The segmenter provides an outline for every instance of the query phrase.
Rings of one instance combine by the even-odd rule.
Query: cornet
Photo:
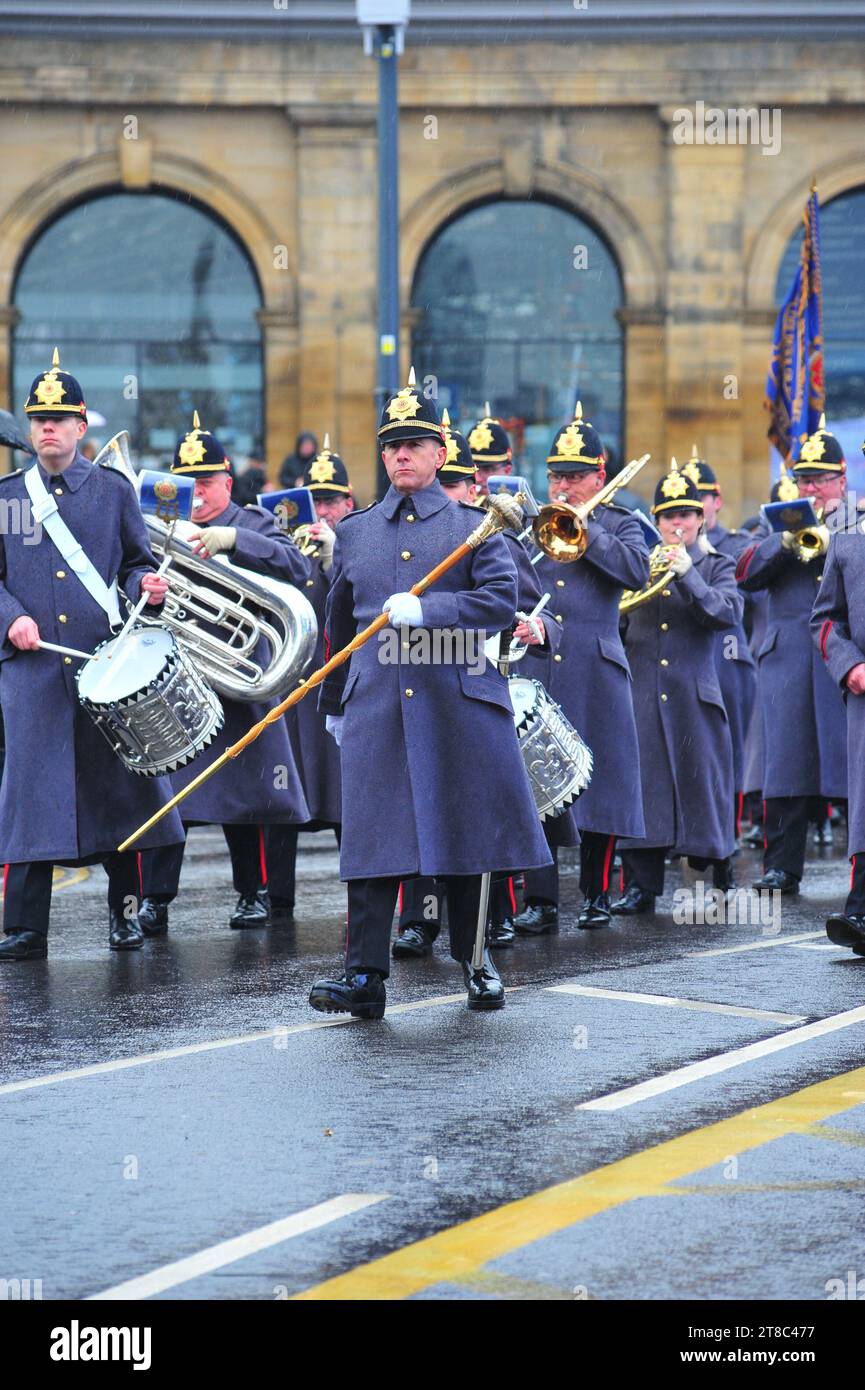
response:
[[[656,545],[650,553],[649,562],[650,570],[648,582],[639,590],[625,590],[619,604],[619,611],[623,613],[629,612],[651,600],[676,578],[675,572],[668,563],[672,555],[681,548],[681,540],[682,532],[680,528],[675,528],[679,541],[675,544],[664,543]]]

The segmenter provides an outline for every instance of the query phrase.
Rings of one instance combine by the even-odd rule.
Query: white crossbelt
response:
[[[112,628],[122,623],[119,605],[116,579],[108,586],[60,515],[55,499],[49,494],[35,463],[25,472],[24,481],[31,503],[34,521],[43,525],[52,541],[72,572],[106,614]]]

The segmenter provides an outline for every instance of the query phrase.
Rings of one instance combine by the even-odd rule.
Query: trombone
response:
[[[652,456],[647,452],[640,458],[631,461],[587,502],[574,506],[562,500],[542,507],[532,526],[533,539],[543,553],[554,560],[567,564],[583,557],[588,545],[586,520],[595,507],[610,500],[619,489],[631,482]]]

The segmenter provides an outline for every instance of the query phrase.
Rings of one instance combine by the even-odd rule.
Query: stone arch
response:
[[[750,311],[760,311],[774,315],[777,307],[775,303],[775,284],[779,267],[791,237],[802,224],[803,211],[810,193],[811,180],[802,180],[793,186],[774,207],[758,232],[748,261],[746,279],[746,308]],[[818,172],[816,179],[821,205],[852,189],[865,186],[865,156],[848,157],[826,166]]]
[[[263,312],[296,318],[296,278],[291,251],[288,247],[288,270],[274,267],[274,249],[281,240],[259,210],[218,173],[180,155],[154,152],[150,180],[140,191],[187,195],[225,224],[241,244],[255,271],[261,291]],[[8,209],[0,221],[0,306],[10,306],[16,274],[27,253],[43,228],[69,207],[93,195],[109,191],[134,191],[123,184],[116,152],[108,152],[82,161],[74,161],[51,170],[28,187]]]
[[[447,224],[476,205],[498,199],[535,197],[555,204],[592,223],[609,247],[622,276],[625,309],[657,310],[661,303],[661,278],[653,253],[639,224],[632,214],[609,193],[600,180],[578,169],[560,164],[536,164],[524,186],[513,185],[504,162],[496,160],[466,168],[455,176],[450,175],[421,195],[403,217],[401,232],[401,304],[409,306],[414,275],[426,247]]]

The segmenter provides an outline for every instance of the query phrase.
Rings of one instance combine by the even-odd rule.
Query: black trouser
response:
[[[265,856],[268,886],[271,902],[289,908],[293,908],[295,900],[296,865],[299,832],[303,827],[296,824],[271,824],[265,828]],[[341,824],[333,826],[338,846],[341,842]]]
[[[615,837],[585,830],[580,830],[580,888],[586,898],[593,899],[608,891],[610,871],[615,847]],[[559,905],[558,846],[549,844],[552,865],[526,871],[524,877],[525,884],[524,897],[526,905]]]
[[[386,978],[389,973],[389,946],[392,921],[400,885],[399,877],[348,880],[348,920],[346,946],[346,969],[360,972],[375,971]],[[448,876],[440,880],[447,894],[451,957],[457,961],[470,960],[473,951],[480,900],[481,875],[466,876]]]
[[[621,855],[625,890],[634,885],[645,893],[657,897],[664,892],[666,848],[623,849]],[[694,869],[702,871],[711,866],[713,870],[713,882],[715,887],[726,888],[729,884],[730,878],[729,859],[712,859],[689,856],[688,863]]]
[[[7,868],[4,905],[4,930],[7,935],[27,930],[45,935],[48,931],[52,889],[53,863],[44,861],[9,864]],[[102,862],[108,877],[108,909],[127,915],[132,901],[137,914],[140,885],[137,855],[135,851],[107,854]]]
[[[809,821],[810,797],[769,798],[765,800],[764,825],[765,848],[764,853],[764,870],[777,869],[788,873],[799,879],[803,876]]]
[[[256,825],[229,825],[222,826],[231,859],[234,889],[240,897],[252,898],[263,885],[261,828]],[[142,895],[162,903],[169,903],[177,896],[186,843],[141,852]],[[276,902],[294,902],[294,858],[277,854],[268,858],[268,887]],[[295,829],[288,825],[279,829]],[[287,869],[283,875],[283,863]]]
[[[852,856],[852,861],[850,889],[845,908],[846,915],[865,915],[865,853]]]
[[[401,904],[399,922],[400,933],[410,926],[422,926],[430,941],[435,941],[441,928],[442,910],[446,892],[445,881],[425,876],[417,876],[401,882]],[[498,927],[514,914],[509,875],[493,875],[491,879],[489,903],[489,922]]]

